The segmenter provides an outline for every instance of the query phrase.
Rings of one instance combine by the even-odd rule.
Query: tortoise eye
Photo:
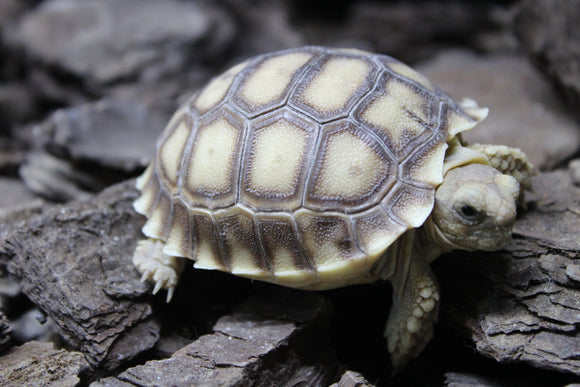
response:
[[[458,209],[458,213],[465,219],[470,221],[474,221],[479,219],[480,218],[480,214],[473,206],[466,204],[461,204]]]

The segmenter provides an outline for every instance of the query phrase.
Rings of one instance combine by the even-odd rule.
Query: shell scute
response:
[[[364,255],[359,249],[355,238],[351,230],[350,221],[346,216],[337,213],[333,214],[324,214],[318,213],[308,210],[299,210],[295,215],[298,228],[302,242],[305,248],[311,255],[311,264],[319,272],[327,266],[341,261],[360,258]]]
[[[386,209],[387,213],[395,219],[401,224],[407,225],[414,228],[421,226],[433,208],[434,202],[434,189],[414,187],[400,182],[395,189],[393,189],[392,195],[383,200],[383,205]]]
[[[168,226],[167,238],[163,252],[167,255],[193,258],[193,236],[191,214],[188,208],[179,200],[175,198],[172,200],[171,217]]]
[[[416,84],[420,88],[434,93],[438,91],[437,87],[427,78],[423,75],[404,63],[394,58],[384,55],[376,55],[377,59],[389,72],[397,77],[405,80],[408,82]]]
[[[285,104],[288,96],[314,58],[319,54],[321,50],[311,49],[309,50],[297,50],[265,55],[248,69],[241,77],[240,84],[234,92],[231,98],[231,102],[236,105],[250,118],[272,110]]]
[[[356,234],[361,247],[370,259],[377,260],[387,247],[391,245],[393,241],[409,227],[391,218],[380,204],[364,212],[359,214],[353,215],[353,223]]]
[[[204,211],[195,211],[192,215],[192,220],[193,254],[195,258],[195,263],[193,267],[203,269],[215,269],[223,271],[231,271],[231,264],[223,252],[222,241],[220,238],[211,213]]]
[[[221,208],[233,205],[236,201],[240,159],[246,127],[245,121],[240,117],[227,109],[223,108],[214,114],[198,121],[190,151],[185,155],[185,159],[181,189],[190,207]]]
[[[480,108],[470,107],[463,109],[454,103],[444,103],[441,108],[440,121],[443,130],[446,135],[446,140],[448,141],[463,131],[471,129],[487,116],[488,110],[487,108]]]
[[[254,208],[268,209],[272,211],[287,210],[295,210],[300,207],[307,173],[308,169],[304,167],[309,161],[319,128],[317,124],[288,110],[284,109],[273,114],[267,115],[251,121],[247,140],[244,160],[241,175],[240,201]]]
[[[283,281],[288,281],[297,284],[312,283],[316,283],[316,272],[305,251],[298,234],[294,219],[290,214],[278,213],[272,214],[258,214],[257,221],[263,249],[272,270],[278,280]]]
[[[389,190],[397,177],[396,163],[377,139],[367,130],[348,120],[342,120],[327,125],[323,128],[318,153],[308,186],[305,207],[320,210],[327,210],[340,208],[350,213],[375,204]]]
[[[133,207],[137,212],[147,216],[149,216],[156,202],[158,193],[161,188],[155,172],[155,164],[151,163],[146,169],[142,175],[136,180],[136,188],[141,191],[141,195],[133,202]]]
[[[215,78],[202,90],[198,93],[191,104],[191,108],[203,115],[217,106],[220,105],[228,93],[237,75],[245,69],[249,62],[243,62],[233,67],[221,75]]]
[[[149,212],[147,221],[142,230],[145,235],[159,239],[166,240],[168,235],[169,230],[168,226],[173,214],[172,213],[172,198],[162,187],[158,192],[156,200]]]
[[[375,82],[378,71],[378,67],[371,58],[360,55],[348,53],[334,53],[323,56],[312,66],[307,74],[302,79],[296,90],[289,100],[289,105],[311,116],[319,122],[326,122],[347,116],[353,106],[357,104],[361,97],[370,91]]]
[[[255,218],[253,213],[239,206],[235,206],[231,210],[216,212],[215,219],[220,239],[223,244],[224,255],[230,263],[232,273],[242,276],[249,276],[253,278],[266,277],[273,277],[271,267],[262,250]]]
[[[179,120],[176,120],[173,127],[168,127],[168,135],[162,141],[159,147],[157,162],[160,168],[164,183],[172,193],[177,193],[178,189],[178,181],[184,157],[184,153],[187,147],[189,138],[193,124],[191,117],[187,114],[182,114]]]
[[[399,175],[401,180],[414,186],[426,188],[435,188],[444,181],[441,172],[443,169],[443,160],[440,156],[448,147],[446,142],[441,141],[440,136],[434,135],[428,140],[423,142],[421,145],[416,147],[413,153],[409,154],[407,158],[400,163],[399,170]]]
[[[433,121],[434,109],[432,97],[428,94],[409,86],[389,74],[385,74],[379,81],[374,92],[362,100],[360,104],[354,112],[354,118],[363,125],[370,128],[385,142],[387,147],[399,160],[403,158],[417,146],[429,138],[435,129]]]

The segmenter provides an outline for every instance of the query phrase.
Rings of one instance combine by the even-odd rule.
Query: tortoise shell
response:
[[[164,252],[169,255],[194,259],[196,268],[213,269],[299,288],[323,289],[374,280],[373,266],[392,243],[407,230],[421,226],[433,209],[435,188],[443,181],[443,165],[447,143],[485,117],[487,110],[457,103],[417,72],[391,57],[354,50],[305,47],[261,55],[238,65],[215,78],[176,112],[158,141],[156,158],[136,183],[142,194],[134,204],[135,209],[149,218],[143,229],[145,235],[165,242]]]

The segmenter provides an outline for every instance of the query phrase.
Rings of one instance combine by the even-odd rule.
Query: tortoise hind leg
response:
[[[168,255],[163,252],[164,242],[158,239],[148,238],[138,242],[133,258],[133,263],[142,275],[141,281],[152,280],[155,284],[153,294],[155,294],[162,288],[167,290],[167,303],[171,300],[176,286],[185,264],[185,259]]]
[[[397,372],[420,353],[432,338],[434,325],[438,318],[439,300],[439,291],[434,275],[426,261],[421,257],[414,255],[409,257],[408,266],[401,269],[393,278],[393,303],[386,326],[385,333],[394,369],[393,373]]]

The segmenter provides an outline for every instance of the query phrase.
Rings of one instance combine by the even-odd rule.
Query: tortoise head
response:
[[[452,169],[446,174],[443,182],[436,191],[436,199],[432,219],[442,235],[442,242],[449,245],[444,247],[468,250],[480,250],[491,251],[499,249],[506,245],[511,239],[512,227],[516,217],[516,203],[519,193],[519,183],[512,177],[501,173],[489,166],[480,164],[471,164]]]

